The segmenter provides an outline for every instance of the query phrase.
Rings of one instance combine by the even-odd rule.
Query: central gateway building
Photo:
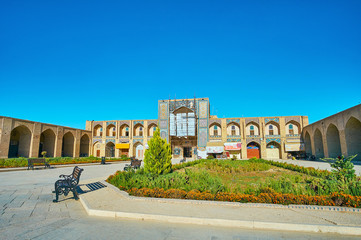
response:
[[[301,139],[302,128],[308,125],[308,116],[302,116],[235,118],[219,118],[210,114],[209,98],[194,98],[190,99],[158,100],[158,119],[148,120],[126,120],[92,121],[86,121],[86,130],[92,131],[92,141],[91,154],[95,156],[118,157],[125,155],[143,159],[144,152],[148,147],[147,143],[153,135],[154,131],[159,127],[161,137],[167,140],[171,145],[173,158],[195,159],[200,157],[205,158],[209,155],[216,157],[231,157],[235,155],[240,159],[245,159],[253,157],[260,157],[270,159],[286,159],[288,155],[298,156],[304,154],[304,144]]]

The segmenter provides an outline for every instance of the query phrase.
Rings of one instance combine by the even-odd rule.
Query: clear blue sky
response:
[[[309,115],[310,123],[361,103],[361,1],[288,1],[195,1],[68,1],[12,1],[1,1],[0,8],[0,79],[1,86],[0,115],[83,128],[86,120],[143,119],[157,119],[157,99],[194,97],[210,97],[211,113],[221,117],[242,117],[292,115]]]

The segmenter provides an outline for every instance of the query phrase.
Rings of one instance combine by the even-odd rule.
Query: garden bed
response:
[[[291,204],[323,205],[357,207],[361,207],[360,186],[357,182],[345,189],[340,190],[340,185],[336,184],[331,181],[325,182],[325,180],[331,176],[331,172],[312,168],[307,168],[286,163],[274,162],[261,159],[253,159],[249,160],[236,161],[226,160],[199,160],[182,164],[173,165],[173,172],[163,175],[153,175],[147,174],[141,169],[136,172],[118,172],[107,179],[108,182],[125,191],[132,195],[150,197],[229,201],[241,202]]]

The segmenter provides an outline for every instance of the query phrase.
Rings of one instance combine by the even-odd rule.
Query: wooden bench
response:
[[[58,177],[62,179],[60,179],[55,182],[55,191],[52,192],[57,194],[56,195],[56,199],[52,201],[54,202],[58,202],[58,196],[64,194],[64,196],[67,196],[70,191],[72,191],[75,199],[78,200],[78,194],[76,188],[78,185],[80,177],[81,174],[84,169],[82,169],[77,166],[75,166],[73,170],[73,173],[69,175],[63,175],[63,174]]]
[[[131,163],[130,165],[128,164],[125,165],[124,170],[125,171],[131,169],[136,169],[140,168],[142,160],[135,159],[134,157],[131,157]]]
[[[34,166],[35,162],[37,164],[42,164],[46,167],[44,168],[50,168],[50,164],[46,162],[45,158],[29,158],[28,161],[28,171],[31,167],[32,170],[34,170]]]

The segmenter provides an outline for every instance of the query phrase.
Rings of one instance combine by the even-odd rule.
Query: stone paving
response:
[[[106,239],[206,239],[255,239],[264,239],[295,238],[302,239],[335,239],[341,236],[336,234],[319,234],[307,233],[252,230],[233,228],[225,228],[206,226],[198,226],[183,224],[176,224],[156,222],[150,222],[92,217],[87,215],[80,202],[68,197],[57,203],[51,202],[54,197],[52,193],[54,183],[60,174],[71,174],[72,167],[42,170],[5,172],[0,172],[0,239]],[[116,171],[123,169],[125,162],[116,164],[85,166],[80,183],[101,181]],[[342,236],[341,238],[358,239],[351,236]]]

